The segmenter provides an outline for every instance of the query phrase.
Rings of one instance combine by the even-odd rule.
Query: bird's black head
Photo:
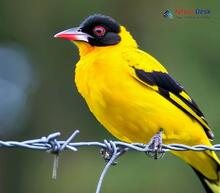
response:
[[[86,18],[80,25],[79,27],[66,30],[55,35],[55,37],[65,38],[66,39],[76,41],[81,41],[88,42],[90,45],[95,46],[105,46],[114,45],[119,43],[121,39],[119,35],[120,29],[120,25],[113,19],[111,17],[99,14],[95,14]]]
[[[81,31],[88,34],[93,37],[91,38],[89,38],[89,43],[92,45],[99,46],[103,46],[112,45],[116,44],[120,42],[120,37],[118,34],[120,31],[120,26],[115,20],[108,16],[100,15],[97,14],[97,15],[90,16],[83,21],[80,26]]]

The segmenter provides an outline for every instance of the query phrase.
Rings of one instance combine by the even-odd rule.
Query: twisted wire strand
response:
[[[147,153],[156,151],[149,148],[148,144],[133,143],[133,144],[128,143],[120,141],[110,141],[104,140],[104,142],[70,142],[79,134],[79,130],[75,130],[66,141],[56,139],[61,136],[60,132],[53,133],[43,137],[36,139],[27,140],[23,141],[4,141],[0,140],[0,148],[22,148],[36,150],[40,150],[45,151],[49,153],[53,153],[55,156],[53,165],[53,169],[52,178],[56,178],[58,165],[59,155],[63,150],[70,150],[74,152],[79,150],[77,148],[92,146],[104,149],[109,153],[109,159],[107,159],[107,163],[104,168],[100,176],[96,189],[96,193],[100,193],[102,184],[104,177],[109,169],[112,164],[113,166],[116,162],[115,161],[122,153],[122,148],[124,151],[130,151],[130,150]],[[182,144],[162,144],[161,152],[158,153],[163,153],[169,151],[204,151],[208,150],[213,151],[220,151],[220,144],[216,144],[211,146],[201,145],[190,146]]]

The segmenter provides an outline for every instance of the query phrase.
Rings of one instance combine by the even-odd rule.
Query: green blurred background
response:
[[[214,143],[220,143],[220,121],[219,117],[220,97],[219,80],[220,60],[219,55],[220,35],[220,1],[126,1],[121,0],[103,1],[95,0],[91,1],[55,0],[34,1],[26,0],[14,1],[0,0],[0,136],[2,140],[21,140],[35,138],[57,131],[63,132],[62,140],[68,137],[74,129],[80,129],[81,133],[77,141],[101,141],[106,138],[114,139],[110,134],[106,132],[90,113],[85,103],[79,95],[73,82],[74,65],[79,58],[77,48],[67,41],[54,39],[52,35],[62,30],[79,25],[82,20],[90,14],[99,13],[110,15],[128,28],[138,42],[141,49],[145,50],[156,58],[167,67],[171,74],[181,83],[197,102],[206,116],[216,136]],[[104,166],[104,161],[100,158],[98,149],[89,147],[80,149],[78,153],[63,152],[60,158],[57,181],[51,178],[53,156],[42,152],[29,150],[1,149],[0,158],[0,193],[23,193],[27,192],[38,193],[58,192],[73,193],[89,193],[94,192],[100,174]],[[113,192],[118,193],[146,192],[163,193],[177,192],[182,193],[200,193],[204,191],[198,179],[191,169],[179,159],[167,153],[163,159],[157,161],[150,159],[144,154],[133,152],[121,157],[118,165],[111,168],[104,180],[102,192],[107,193]],[[211,9],[211,15],[207,18],[179,18],[167,19],[163,18],[163,12],[167,9],[173,10],[178,9],[196,9],[194,8]]]

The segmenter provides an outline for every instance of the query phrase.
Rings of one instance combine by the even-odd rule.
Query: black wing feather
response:
[[[159,90],[160,94],[165,95],[169,95],[169,92],[173,93],[186,103],[196,114],[204,119],[204,115],[203,114],[196,103],[190,98],[190,100],[188,100],[179,94],[184,91],[186,93],[187,93],[181,85],[176,81],[168,74],[163,72],[159,72],[155,71],[151,72],[146,72],[140,69],[135,69],[135,72],[139,79],[145,82],[150,85],[155,85],[159,87]]]

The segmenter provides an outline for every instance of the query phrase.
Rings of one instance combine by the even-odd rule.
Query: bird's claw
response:
[[[106,161],[104,162],[109,162],[112,156],[112,152],[105,148],[101,148],[100,153],[101,157]],[[115,161],[110,165],[115,165],[118,163]]]
[[[165,153],[166,152],[162,150],[162,134],[163,130],[162,129],[153,136],[148,144],[148,151],[146,153],[148,156],[155,159],[159,159],[163,158],[163,157]]]
[[[101,157],[107,162],[109,162],[112,156],[112,151],[109,150],[105,148],[101,148],[100,153]],[[118,147],[117,150],[117,158],[122,155],[127,151],[127,149],[122,147]],[[119,162],[115,161],[110,165],[117,165],[117,163]]]

